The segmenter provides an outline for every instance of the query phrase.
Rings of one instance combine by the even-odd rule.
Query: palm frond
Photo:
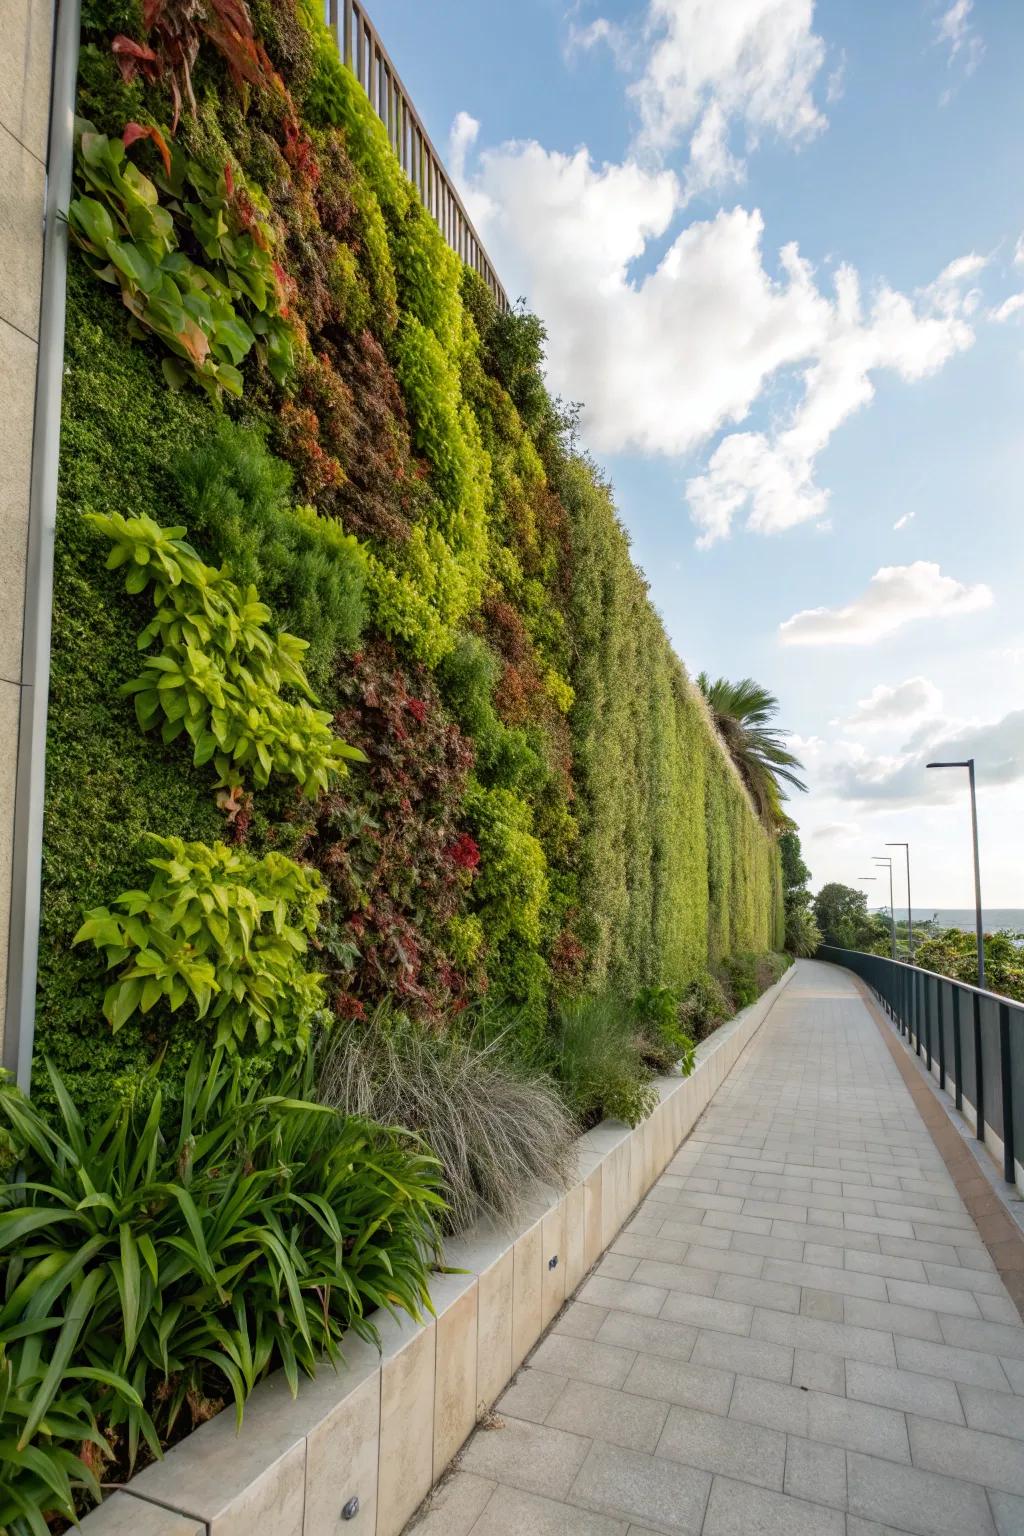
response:
[[[762,819],[773,828],[783,825],[788,821],[781,804],[787,798],[783,784],[804,792],[808,786],[798,775],[804,765],[786,745],[789,732],[773,724],[779,705],[776,697],[749,676],[734,682],[721,677],[713,681],[703,672],[698,676],[697,683],[709,706],[717,729]]]

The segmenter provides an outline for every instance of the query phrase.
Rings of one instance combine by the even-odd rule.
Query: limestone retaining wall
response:
[[[446,1264],[465,1273],[436,1275],[430,1289],[436,1316],[420,1325],[379,1315],[381,1351],[355,1338],[345,1344],[345,1367],[336,1372],[325,1364],[315,1381],[303,1381],[294,1400],[280,1371],[260,1385],[249,1400],[240,1434],[230,1410],[204,1425],[82,1522],[83,1536],[384,1536],[397,1536],[570,1295],[671,1159],[791,978],[792,969],[777,984],[699,1047],[692,1077],[656,1079],[660,1105],[635,1129],[607,1120],[580,1138],[578,1178],[566,1192],[535,1189],[520,1224],[512,1231],[484,1223],[446,1246]]]

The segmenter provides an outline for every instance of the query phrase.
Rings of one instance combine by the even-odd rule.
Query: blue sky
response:
[[[965,787],[957,774],[927,773],[930,755],[977,756],[986,901],[1024,907],[1024,539],[1020,534],[1024,455],[1024,299],[1024,111],[1024,6],[1015,0],[521,0],[514,10],[498,0],[373,0],[372,14],[439,149],[449,159],[509,291],[524,294],[548,323],[551,385],[585,404],[584,439],[612,475],[622,517],[675,645],[691,670],[753,675],[777,692],[812,786],[793,806],[816,882],[865,876],[886,839],[911,839],[919,905],[964,906],[972,899]]]

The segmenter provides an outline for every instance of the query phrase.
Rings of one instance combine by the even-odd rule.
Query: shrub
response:
[[[723,1022],[736,1011],[719,978],[710,972],[706,972],[691,981],[686,988],[682,1003],[682,1012],[686,1027],[697,1042],[703,1041]]]
[[[198,1018],[216,1022],[215,1044],[238,1051],[252,1028],[258,1045],[291,1052],[308,1044],[311,1024],[326,1002],[320,975],[306,970],[301,963],[327,893],[317,872],[273,851],[260,860],[241,849],[184,842],[177,838],[153,838],[165,856],[148,860],[155,874],[148,891],[130,891],[116,898],[112,908],[98,907],[88,913],[73,942],[90,942],[106,954],[108,970],[121,967],[105,996],[103,1013],[116,1033],[138,1009],[144,1016],[160,1003],[173,1013],[189,1001]]]
[[[552,1064],[569,1104],[584,1126],[607,1116],[633,1126],[650,1114],[658,1100],[644,1065],[636,1023],[629,1006],[609,992],[563,1004],[554,1019],[551,1042]]]
[[[633,1007],[640,1026],[641,1050],[645,1060],[658,1072],[669,1073],[679,1068],[683,1077],[691,1074],[694,1063],[694,1040],[686,1028],[681,997],[676,990],[666,985],[644,987],[634,1000]]]
[[[64,1477],[75,1473],[67,1458],[85,1443],[98,1468],[113,1445],[120,1469],[131,1470],[142,1441],[157,1456],[182,1415],[202,1420],[230,1397],[240,1422],[245,1399],[266,1372],[281,1365],[295,1393],[300,1369],[312,1375],[324,1353],[334,1359],[344,1330],[376,1337],[368,1314],[380,1306],[418,1316],[428,1303],[428,1262],[437,1245],[437,1165],[402,1134],[345,1118],[311,1101],[312,1063],[283,1067],[265,1087],[246,1086],[240,1065],[198,1053],[189,1072],[179,1119],[167,1139],[162,1134],[159,1089],[147,1113],[120,1107],[90,1139],[58,1075],[51,1074],[61,1112],[55,1129],[8,1082],[0,1086],[0,1112],[21,1149],[25,1180],[0,1189],[0,1252],[5,1260],[1,1328],[18,1395],[3,1408],[4,1428],[25,1450],[4,1449],[9,1498],[11,1465],[24,1474],[24,1530],[45,1530],[40,1511],[68,1512]]]
[[[453,1031],[437,1034],[382,1008],[367,1021],[337,1026],[321,1071],[319,1092],[322,1100],[339,1110],[402,1126],[419,1134],[441,1164],[448,1231],[462,1231],[484,1210],[503,1220],[516,1218],[536,1179],[564,1188],[573,1170],[575,1125],[550,1077],[529,1073],[509,1058],[506,1039],[500,1035],[483,1046]]]
[[[486,789],[471,781],[465,800],[466,814],[480,848],[481,858],[475,890],[492,943],[510,935],[535,945],[541,938],[541,915],[549,894],[544,850],[532,832],[532,816],[529,806],[505,788]]]
[[[778,980],[791,962],[789,957],[773,951],[760,954],[742,952],[728,957],[720,963],[726,988],[731,995],[736,1010],[750,1005],[766,990]]]
[[[332,518],[318,516],[312,508],[290,505],[291,474],[286,464],[270,455],[260,436],[222,419],[196,449],[182,455],[174,468],[183,501],[190,507],[194,524],[203,529],[230,565],[233,580],[242,588],[255,587],[285,630],[310,638],[303,665],[319,682],[326,680],[339,652],[351,652],[357,646],[365,618],[364,588],[367,556],[357,541]]]
[[[793,955],[799,958],[813,956],[822,942],[822,934],[811,910],[806,906],[790,906],[786,913],[785,932],[785,947]]]
[[[311,706],[315,699],[302,666],[307,642],[283,631],[273,637],[266,627],[270,614],[251,585],[243,593],[231,579],[227,566],[217,570],[203,564],[193,548],[183,541],[184,527],[164,529],[147,516],[129,519],[117,514],[89,514],[89,520],[114,543],[107,569],[128,566],[125,591],[136,595],[152,583],[155,615],[138,640],[140,651],[160,640],[162,651],[151,658],[141,676],[124,686],[124,694],[133,696],[140,728],[148,731],[161,721],[163,742],[174,741],[184,730],[192,742],[196,767],[213,760],[220,785],[233,790],[242,787],[240,770],[249,769],[257,786],[266,786],[273,771],[293,777],[310,799],[348,773],[347,761],[363,761],[363,754],[337,738],[330,728],[330,715]],[[285,687],[304,695],[298,704],[282,698]]]
[[[736,1008],[741,1009],[753,1003],[760,994],[761,988],[758,975],[758,957],[752,953],[743,952],[726,957],[721,963],[725,983],[733,999]]]
[[[926,970],[977,986],[977,942],[975,934],[958,929],[945,929],[915,944],[914,963]],[[1018,935],[1008,932],[984,933],[986,988],[1005,997],[1024,1002],[1024,966]]]

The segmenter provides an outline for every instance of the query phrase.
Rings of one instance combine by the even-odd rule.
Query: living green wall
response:
[[[484,997],[507,1012],[527,1051],[543,1037],[553,1000],[608,986],[630,996],[647,983],[684,983],[730,953],[767,950],[780,941],[781,902],[775,838],[759,824],[649,598],[599,469],[572,449],[574,421],[543,388],[543,329],[529,314],[500,315],[480,279],[461,268],[401,173],[379,121],[336,53],[312,0],[257,0],[246,84],[207,39],[191,72],[197,111],[186,106],[173,143],[227,228],[273,256],[277,293],[262,314],[287,341],[292,361],[275,360],[258,312],[239,287],[232,302],[257,325],[257,340],[220,386],[187,358],[173,363],[146,304],[77,233],[69,273],[48,761],[38,1043],[97,1104],[137,1089],[154,1060],[171,1091],[209,1024],[189,1008],[136,1015],[114,1035],[101,1013],[108,977],[94,948],[73,943],[84,912],[148,882],[153,834],[285,854],[319,870],[327,895],[307,962],[323,974],[329,1014],[357,1019],[385,1000],[441,1029]],[[149,594],[129,593],[91,516],[120,514],[180,528],[208,566],[224,564],[270,608],[269,623],[311,642],[305,665],[319,704],[365,760],[310,798],[279,773],[220,794],[210,764],[194,765],[187,741],[142,730],[125,687],[145,664],[136,642],[154,614]],[[171,140],[168,75],[123,80],[110,47],[114,32],[143,39],[135,5],[85,5],[78,113],[114,142],[131,122]],[[169,214],[180,253],[201,270],[231,257],[224,241],[205,247],[187,196],[168,184],[157,136],[137,137],[126,153]]]

